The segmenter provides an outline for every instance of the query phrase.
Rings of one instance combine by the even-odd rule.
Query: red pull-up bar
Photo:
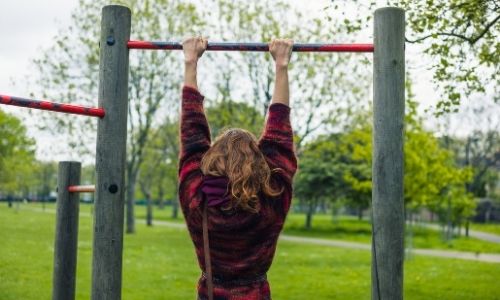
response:
[[[105,111],[101,108],[86,107],[84,106],[59,103],[47,101],[42,101],[10,96],[4,95],[0,95],[0,104],[10,105],[43,110],[53,111],[65,113],[97,117],[101,118],[105,116]]]
[[[293,51],[296,52],[373,52],[374,48],[373,44],[325,44],[321,43],[307,44],[302,44],[298,43],[293,45]],[[209,42],[207,48],[208,51],[243,51],[264,52],[268,52],[269,48],[267,43],[251,43],[229,42]],[[128,49],[140,49],[163,50],[182,50],[182,44],[178,42],[141,41],[135,41],[131,40],[127,42]]]
[[[68,191],[72,193],[91,193],[95,192],[95,185],[76,185],[74,186],[68,186]]]

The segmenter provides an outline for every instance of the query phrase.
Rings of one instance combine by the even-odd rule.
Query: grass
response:
[[[492,224],[487,224],[471,223],[470,228],[470,229],[480,231],[486,232],[494,234],[500,235],[500,223],[495,224],[491,223]]]
[[[300,236],[351,241],[356,242],[367,243],[371,243],[371,225],[367,219],[358,221],[357,217],[345,216],[335,217],[334,222],[331,215],[321,214],[314,215],[312,225],[312,229],[308,230],[304,228],[305,214],[292,213],[287,216],[284,230],[284,234]],[[438,231],[415,225],[413,229],[412,244],[412,248],[436,249],[462,251],[466,251],[478,253],[500,253],[500,244],[493,243],[463,236],[457,236],[452,240],[447,242],[443,239],[442,234]],[[182,213],[179,209],[179,218],[174,219],[171,217],[172,213],[172,209],[169,205],[162,210],[155,208],[153,212],[155,220],[183,223]],[[145,219],[146,215],[146,206],[135,206],[135,216],[140,219]],[[80,210],[83,212],[91,213],[92,205],[86,204],[82,204]],[[55,204],[47,204],[46,207],[50,209],[55,209]],[[41,208],[41,204],[30,204],[30,206]],[[409,237],[407,229],[406,243],[408,248]],[[487,225],[482,227],[489,228]]]
[[[370,299],[370,251],[345,249],[299,244],[284,241],[280,241],[273,265],[269,273],[269,279],[272,289],[273,299]],[[195,288],[199,272],[193,249],[186,230],[156,226],[151,228],[138,224],[138,234],[125,236],[123,270],[123,299],[195,299]],[[21,206],[19,211],[0,206],[0,242],[0,299],[50,299],[51,290],[54,228],[54,214],[36,212]],[[414,256],[413,260],[405,261],[405,299],[500,299],[500,288],[497,284],[500,273],[500,265],[468,261]],[[77,299],[90,299],[91,233],[91,218],[82,216],[80,220],[78,254]]]
[[[319,238],[344,240],[367,243],[371,243],[371,225],[368,220],[359,220],[354,217],[341,216],[332,221],[332,217],[328,215],[316,215],[313,217],[312,230],[307,230],[304,226],[305,215],[301,214],[290,214],[287,218],[284,233],[291,235],[316,237]],[[452,240],[448,242],[443,240],[441,232],[416,225],[413,226],[412,246],[415,248],[438,249],[461,251],[467,251],[479,253],[500,253],[500,244],[493,243],[463,236],[457,236]],[[407,248],[410,240],[407,226],[406,238]]]

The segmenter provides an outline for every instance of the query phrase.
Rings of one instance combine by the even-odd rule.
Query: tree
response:
[[[174,52],[169,51],[157,52],[138,51],[130,53],[128,133],[126,171],[127,193],[127,233],[135,232],[134,211],[134,199],[137,176],[144,159],[144,148],[153,128],[163,116],[176,115],[179,101],[178,87],[181,81],[181,61]],[[98,69],[98,41],[100,12],[106,1],[95,1],[81,0],[77,9],[72,17],[72,25],[60,32],[53,43],[35,63],[41,76],[36,83],[48,98],[72,100],[78,99],[83,104],[93,103],[97,91]],[[144,1],[119,1],[133,10],[133,29],[132,38],[138,39],[165,40],[173,36],[181,36],[194,33],[202,23],[196,12],[194,5],[180,1],[154,1],[146,0]],[[75,119],[57,115],[40,115],[43,119],[43,126],[56,132],[70,135],[70,145],[77,154],[83,153],[92,155],[94,151],[90,146],[95,145],[93,141],[96,123],[92,120],[84,118]],[[185,25],[189,20],[189,26]]]
[[[235,128],[242,128],[251,132],[258,138],[259,138],[264,126],[264,117],[255,107],[243,102],[225,101],[219,101],[221,102],[209,103],[207,108],[206,113],[210,128],[213,141],[224,128],[234,127]]]
[[[453,226],[459,224],[473,212],[474,204],[470,195],[464,188],[471,178],[471,169],[457,165],[453,153],[442,146],[434,134],[423,129],[422,120],[417,114],[417,104],[413,98],[410,81],[408,81],[407,88],[405,124],[405,174],[404,183],[405,187],[404,198],[407,215],[411,217],[411,213],[426,206],[436,213],[448,224],[448,229],[450,233]],[[310,205],[306,223],[313,211],[320,195],[315,195],[324,189],[330,199],[339,198],[345,198],[360,209],[367,207],[371,198],[371,182],[372,136],[371,118],[369,112],[359,112],[353,118],[353,123],[346,127],[343,132],[326,136],[307,144],[300,162],[300,171],[296,181],[296,191],[299,198],[304,199]],[[334,191],[330,192],[331,187]]]
[[[26,127],[22,124],[21,120],[0,110],[0,134],[1,138],[0,143],[0,192],[7,195],[10,200],[14,195],[27,197],[32,190],[35,180],[33,169],[35,165],[35,143],[33,139],[27,136],[27,132]]]
[[[366,55],[358,54],[296,53],[292,55],[290,82],[292,94],[292,117],[298,126],[294,126],[297,151],[300,155],[302,145],[315,135],[318,131],[338,127],[349,121],[350,113],[360,108],[366,108],[368,104],[369,78],[369,62]],[[232,40],[247,40],[268,41],[274,37],[286,37],[293,38],[295,42],[328,41],[344,41],[349,39],[348,33],[342,25],[348,16],[330,20],[322,18],[311,18],[286,1],[245,1],[219,0],[215,6],[205,5],[204,15],[218,22],[207,28],[210,36],[219,36]],[[213,77],[220,98],[235,100],[244,99],[264,115],[272,99],[274,72],[271,55],[259,53],[242,53],[220,54],[209,54],[210,60],[218,71]],[[251,87],[242,91],[233,88],[244,85]],[[249,115],[251,120],[255,115]]]
[[[153,216],[153,199],[158,199],[158,205],[162,210],[164,206],[164,199],[167,193],[172,200],[173,210],[172,217],[177,218],[178,209],[177,202],[177,168],[176,161],[179,154],[178,137],[178,122],[171,122],[171,120],[166,120],[166,122],[159,127],[154,129],[144,149],[145,157],[144,162],[141,166],[138,179],[139,184],[142,195],[146,200],[147,211],[146,218],[146,222],[148,226],[152,226]]]
[[[305,145],[302,155],[299,161],[299,170],[294,182],[294,191],[295,195],[301,202],[306,204],[306,213],[305,228],[310,230],[312,223],[312,218],[317,206],[320,201],[331,201],[334,197],[335,192],[340,186],[339,180],[342,176],[340,170],[334,167],[332,161],[335,161],[336,151],[336,142],[325,136]]]
[[[196,5],[179,0],[135,1],[118,1],[130,7],[133,13],[132,38],[147,40],[171,40],[201,32],[215,39],[254,40],[268,40],[275,35],[292,36],[298,40],[327,40],[334,36],[342,38],[344,33],[339,27],[341,19],[327,23],[323,20],[309,18],[283,1],[261,1],[257,2],[220,0],[201,2],[207,5]],[[179,52],[167,51],[132,51],[130,56],[128,145],[126,166],[127,196],[127,232],[134,232],[134,199],[136,183],[141,165],[144,161],[144,149],[153,129],[158,127],[163,119],[178,114],[179,88],[182,78],[182,60]],[[326,124],[339,124],[343,118],[341,112],[366,104],[368,86],[366,64],[351,63],[360,59],[354,55],[301,54],[297,57],[291,72],[293,89],[296,89],[294,116],[298,120],[296,130],[298,150],[307,137]],[[97,1],[81,0],[73,16],[71,26],[61,31],[52,44],[35,63],[39,74],[35,83],[47,98],[56,99],[63,102],[69,100],[92,105],[97,91],[98,55],[98,27],[101,7],[107,3],[102,0]],[[205,78],[200,86],[215,86],[218,95],[210,98],[230,100],[250,99],[252,106],[263,108],[263,114],[271,99],[274,76],[270,56],[266,54],[234,53],[224,55],[207,53],[208,58],[201,61],[200,78]],[[69,144],[76,155],[93,155],[95,121],[85,118],[71,119],[64,116],[40,115],[44,119],[41,123],[45,129],[51,129],[61,135],[69,135]],[[249,124],[256,123],[257,113],[249,116]],[[290,16],[302,22],[284,22]],[[331,118],[337,122],[322,122]],[[337,99],[336,106],[330,103]]]
[[[405,8],[407,29],[406,42],[410,44],[415,44],[422,47],[423,51],[431,60],[434,84],[440,89],[442,97],[436,105],[436,111],[438,115],[443,113],[457,110],[459,104],[474,94],[491,94],[498,102],[500,82],[499,74],[500,50],[500,5],[498,1],[486,0],[474,0],[466,1],[460,0],[438,1],[434,0],[422,1],[401,0],[371,1],[333,1],[330,7],[331,17],[339,11],[356,8],[356,15],[351,16],[351,20],[345,23],[345,27],[353,33],[371,26],[370,21],[374,9],[383,1],[387,5]]]
[[[34,171],[33,173],[36,179],[37,194],[39,201],[46,202],[50,198],[51,194],[56,191],[57,186],[58,166],[56,162],[52,161],[43,162],[38,160],[34,166]]]

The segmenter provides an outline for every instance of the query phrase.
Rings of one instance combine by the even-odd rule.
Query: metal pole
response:
[[[373,44],[326,44],[322,43],[306,44],[296,43],[293,47],[293,52],[373,52]],[[267,43],[256,43],[252,42],[248,43],[236,42],[209,42],[207,46],[207,51],[243,51],[264,52],[268,52],[269,48]],[[178,42],[145,41],[144,41],[128,41],[127,45],[129,49],[139,49],[162,50],[182,50],[182,44]]]
[[[126,43],[129,39],[131,22],[131,12],[126,6],[110,5],[102,9],[100,48],[99,91],[99,106],[106,110],[106,117],[99,120],[98,125],[96,155],[96,193],[94,217],[92,285],[92,300],[103,299],[116,300],[121,299],[123,235],[124,205],[124,181],[126,150],[127,128],[128,92],[128,69],[129,61]]]
[[[403,165],[403,145],[405,74],[404,38],[405,32],[405,15],[404,10],[393,7],[376,9],[374,19],[374,105],[373,156],[372,208],[373,212],[372,263],[372,300],[403,299],[404,228],[403,178],[404,174]]]
[[[60,300],[75,299],[75,286],[76,274],[77,252],[78,230],[79,206],[79,194],[68,193],[68,186],[72,185],[79,184],[81,167],[80,162],[69,161],[59,162],[58,181],[58,190],[57,205],[54,256],[53,290],[52,295],[52,300]]]
[[[70,185],[72,186],[68,186],[68,191],[72,193],[91,193],[95,192],[95,186],[93,185]]]
[[[62,103],[58,103],[49,101],[42,101],[18,97],[4,95],[0,95],[0,104],[18,106],[27,108],[45,110],[65,113],[97,117],[101,118],[105,116],[105,111],[101,108],[96,108]]]

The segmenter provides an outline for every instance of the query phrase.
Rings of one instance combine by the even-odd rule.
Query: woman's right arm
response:
[[[271,104],[278,103],[289,105],[289,88],[288,71],[288,67],[290,60],[293,45],[293,41],[289,39],[281,40],[283,39],[278,39],[272,41],[269,45],[269,50],[275,62],[275,70],[276,74],[274,91]]]
[[[265,157],[271,169],[280,168],[284,170],[286,180],[290,185],[297,168],[297,161],[294,150],[293,141],[293,133],[290,121],[289,92],[288,67],[292,50],[293,41],[289,40],[273,40],[269,46],[271,54],[275,62],[276,72],[275,87],[271,105],[270,105],[263,134],[259,142],[259,146]]]

